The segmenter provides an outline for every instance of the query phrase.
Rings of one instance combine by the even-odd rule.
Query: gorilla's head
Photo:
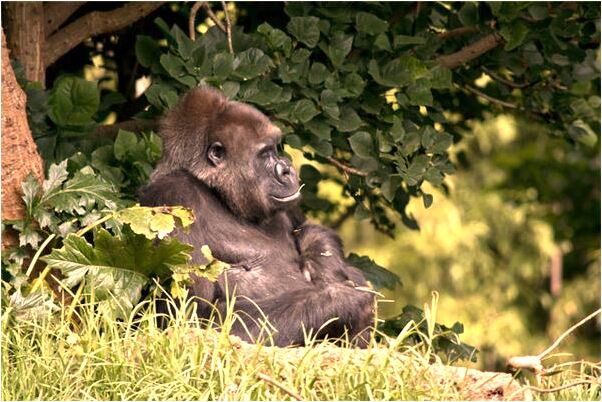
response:
[[[209,87],[198,87],[185,94],[178,103],[162,120],[161,127],[164,149],[162,159],[154,173],[154,177],[181,169],[187,170],[214,190],[233,212],[248,220],[259,221],[270,217],[274,212],[285,209],[299,201],[300,193],[297,173],[289,161],[277,155],[277,145],[282,134],[279,128],[270,122],[266,116],[251,106],[229,100],[217,90]]]

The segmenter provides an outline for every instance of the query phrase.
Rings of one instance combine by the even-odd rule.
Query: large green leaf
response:
[[[385,32],[388,28],[388,24],[387,21],[383,20],[372,14],[364,12],[359,12],[356,16],[356,29],[360,32],[375,35]]]
[[[315,17],[293,17],[287,25],[287,30],[298,40],[311,48],[315,47],[319,40],[320,36],[320,31],[318,27],[319,18]]]
[[[49,108],[48,114],[52,121],[60,126],[83,125],[93,123],[92,117],[97,111],[100,104],[100,98],[98,89],[96,83],[78,77],[70,76],[63,76],[55,83],[48,100]]]
[[[68,235],[60,249],[56,249],[42,259],[52,268],[59,269],[65,277],[62,281],[71,288],[84,280],[88,289],[93,292],[97,301],[116,301],[116,316],[126,318],[133,306],[140,299],[142,287],[153,277],[166,278],[170,276],[172,268],[189,263],[193,248],[174,239],[163,240],[157,244],[141,235],[132,234],[119,238],[100,228],[94,235],[94,247],[84,239],[73,234]]]
[[[255,48],[251,48],[239,53],[234,60],[235,72],[236,75],[243,79],[251,79],[263,74],[274,65],[270,58],[264,54],[262,50]]]
[[[373,260],[366,256],[360,256],[354,253],[350,253],[346,259],[347,263],[360,269],[363,273],[368,281],[376,288],[385,288],[394,290],[396,286],[401,284],[400,278],[396,274],[377,264]]]

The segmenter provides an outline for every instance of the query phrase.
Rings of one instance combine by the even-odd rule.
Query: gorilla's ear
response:
[[[210,146],[207,153],[207,156],[209,160],[214,166],[218,167],[222,165],[225,159],[226,151],[222,143],[218,142],[213,142]]]

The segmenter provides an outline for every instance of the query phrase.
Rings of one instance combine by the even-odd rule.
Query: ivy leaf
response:
[[[312,84],[316,85],[321,83],[327,79],[329,72],[324,64],[317,62],[313,63],[309,71],[308,81]]]
[[[320,37],[320,31],[318,25],[319,19],[316,17],[292,17],[290,21],[287,25],[287,30],[299,41],[311,48],[316,46]]]
[[[358,115],[354,109],[350,107],[343,107],[341,110],[341,116],[339,120],[335,124],[338,130],[342,132],[351,132],[357,130],[363,123],[363,122]]]
[[[424,207],[428,209],[432,204],[433,202],[433,197],[431,194],[425,193],[423,191],[422,195],[423,199]]]
[[[399,86],[406,86],[425,76],[428,71],[423,62],[414,57],[404,55],[386,63],[381,70],[376,60],[371,60],[368,65],[368,69],[370,74],[376,82],[384,86],[394,87]]]
[[[372,14],[364,12],[359,12],[356,16],[356,28],[358,32],[366,33],[372,35],[376,35],[384,32],[388,30],[388,25],[387,21],[385,21]]]

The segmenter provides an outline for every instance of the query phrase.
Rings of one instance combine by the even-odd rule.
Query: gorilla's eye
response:
[[[264,159],[265,159],[273,155],[277,154],[277,151],[275,146],[273,145],[269,145],[264,147],[259,151],[259,156]]]
[[[212,164],[216,166],[222,163],[224,158],[225,158],[225,149],[223,145],[219,142],[215,142],[209,147],[208,154],[208,158],[212,163]]]

